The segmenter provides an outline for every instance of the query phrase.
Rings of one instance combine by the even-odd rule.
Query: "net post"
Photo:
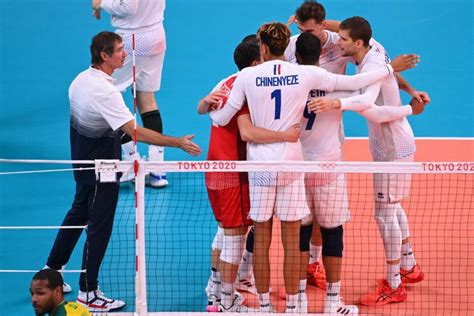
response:
[[[145,239],[145,207],[144,203],[145,183],[145,168],[139,161],[135,160],[134,165],[135,175],[136,173],[135,190],[136,230],[136,267],[135,284],[136,300],[135,304],[136,306],[135,315],[148,315],[147,296],[146,271]]]

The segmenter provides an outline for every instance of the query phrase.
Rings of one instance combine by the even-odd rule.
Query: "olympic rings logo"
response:
[[[334,170],[336,167],[337,166],[336,163],[320,163],[319,166],[322,170]]]

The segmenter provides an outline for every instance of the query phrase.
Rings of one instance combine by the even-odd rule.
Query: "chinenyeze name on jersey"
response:
[[[299,84],[298,75],[290,75],[282,76],[281,73],[281,65],[277,64],[275,65],[274,66],[274,76],[268,77],[256,77],[256,86],[258,87],[277,86],[282,86],[295,85]]]

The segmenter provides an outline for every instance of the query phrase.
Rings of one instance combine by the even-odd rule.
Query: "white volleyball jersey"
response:
[[[342,111],[338,110],[333,110],[321,113],[313,113],[308,111],[307,107],[305,107],[301,126],[302,130],[300,139],[302,144],[305,160],[318,161],[336,161],[341,160],[342,154],[342,145],[344,141],[344,137],[342,119]],[[325,97],[331,99],[338,99],[353,96],[359,92],[349,91],[341,91],[327,92],[319,90],[311,90],[308,96],[308,102],[313,99],[319,97]]]
[[[416,150],[414,135],[410,125],[406,117],[400,119],[383,123],[376,123],[368,121],[369,139],[372,156],[374,161],[392,161],[396,159],[400,159],[414,154]],[[375,102],[379,106],[402,106],[396,75],[392,74],[381,81],[380,91]],[[381,44],[372,39],[371,42],[371,48],[362,61],[357,67],[357,73],[363,73],[377,68],[382,65],[390,62],[390,58]]]
[[[325,30],[327,35],[327,39],[325,43],[322,43],[322,50],[320,56],[319,62],[319,66],[323,68],[332,73],[339,74],[345,74],[346,64],[352,61],[352,57],[344,57],[341,55],[341,51],[337,43],[339,37],[338,33],[336,33]],[[297,63],[295,54],[296,48],[296,41],[299,35],[291,36],[289,44],[285,52],[285,57],[289,62],[293,63]]]
[[[131,54],[132,48],[132,33],[135,34],[135,44],[136,56],[150,56],[163,53],[166,48],[166,39],[163,25],[165,5],[165,0],[102,0],[100,7],[112,15],[112,26],[116,28],[116,32],[123,37],[124,47],[127,53]]]
[[[295,124],[300,123],[307,98],[308,92],[313,88],[332,91],[336,83],[336,76],[318,67],[310,66],[302,66],[279,60],[265,62],[258,66],[246,68],[240,73],[235,82],[227,104],[239,110],[246,99],[248,105],[252,121],[255,126],[277,131],[283,131]],[[303,160],[303,156],[300,142],[292,143],[281,142],[268,144],[250,144],[248,150],[248,160]]]

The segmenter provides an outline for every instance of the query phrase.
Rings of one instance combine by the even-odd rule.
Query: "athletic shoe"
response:
[[[72,292],[72,288],[68,283],[64,282],[63,285],[63,293],[66,293],[64,294]]]
[[[210,277],[207,284],[205,291],[208,299],[208,303],[207,310],[212,309],[216,309],[211,307],[215,307],[219,305],[221,300],[220,298],[221,286],[221,281],[214,280]]]
[[[318,287],[324,290],[326,290],[326,279],[324,266],[319,261],[308,265],[307,272],[307,282],[309,285],[313,285]]]
[[[383,279],[383,282],[378,284],[378,285],[374,292],[365,295],[360,298],[361,304],[369,306],[380,306],[385,305],[391,303],[397,303],[405,301],[407,297],[407,293],[403,283],[400,283],[399,287],[395,289],[392,289],[387,281]]]
[[[324,314],[332,314],[339,315],[337,314],[348,315],[358,315],[359,310],[357,306],[355,305],[345,305],[342,299],[336,300],[330,300],[326,299],[324,310]]]
[[[79,291],[79,293],[76,302],[85,306],[92,312],[106,312],[123,308],[126,304],[125,302],[118,300],[108,298],[100,291],[97,290],[88,292]]]
[[[167,186],[168,184],[166,173],[150,173],[150,185],[153,187],[158,188],[162,188]]]
[[[64,281],[64,273],[60,272],[62,273],[60,273],[63,279],[63,293],[68,293],[72,292],[72,288],[69,284]],[[45,269],[52,269],[48,266],[46,265],[42,268]],[[61,267],[61,270],[64,270],[66,266],[67,265],[65,265]]]
[[[120,183],[128,182],[136,180],[135,179],[135,173],[133,169],[131,170],[123,173],[120,179]],[[135,161],[135,159],[143,161],[144,160],[146,160],[146,158],[140,158],[139,154],[137,153],[130,155],[123,155],[122,161]]]
[[[232,305],[229,309],[225,309],[221,304],[221,299],[218,299],[217,305],[208,305],[206,309],[207,312],[248,312],[257,311],[252,309],[245,306],[246,301],[244,297],[239,293],[238,292],[234,292],[234,300]]]
[[[255,281],[253,277],[247,278],[239,278],[239,276],[237,280],[235,283],[235,289],[238,291],[242,291],[247,292],[254,295],[257,295],[257,291],[255,285]]]
[[[405,270],[401,268],[400,269],[400,275],[402,283],[409,284],[421,282],[424,278],[424,274],[418,264],[416,264],[409,270]]]

